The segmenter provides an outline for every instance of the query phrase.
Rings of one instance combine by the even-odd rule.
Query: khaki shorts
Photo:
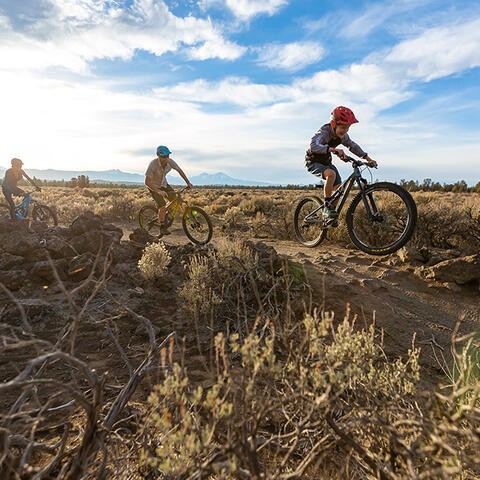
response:
[[[161,207],[166,205],[166,203],[164,197],[160,194],[152,190],[148,189],[151,195],[155,201],[158,207]],[[168,199],[169,201],[174,199],[175,197],[175,192],[173,188],[169,185],[164,187],[161,187],[158,189],[167,193]]]

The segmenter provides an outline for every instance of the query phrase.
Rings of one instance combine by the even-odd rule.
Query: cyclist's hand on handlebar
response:
[[[365,160],[368,162],[369,166],[374,167],[372,168],[377,168],[378,164],[375,160],[371,159],[368,155],[365,158]]]
[[[339,157],[340,159],[344,160],[346,156],[345,152],[341,149],[336,149],[331,152],[333,153]]]

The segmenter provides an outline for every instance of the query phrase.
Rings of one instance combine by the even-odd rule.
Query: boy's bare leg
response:
[[[336,175],[335,171],[331,169],[328,169],[323,172],[323,176],[325,179],[324,191],[324,195],[326,199],[331,197],[333,193],[333,191],[341,184],[335,184],[334,186],[334,183],[336,179]],[[335,207],[339,199],[337,199],[331,204]]]

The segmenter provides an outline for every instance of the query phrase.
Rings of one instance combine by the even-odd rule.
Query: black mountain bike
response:
[[[183,199],[181,195],[188,187],[185,187],[175,193],[175,197],[166,204],[166,217],[163,225],[167,228],[171,226],[175,218],[180,211],[183,211],[182,222],[182,226],[185,233],[189,240],[196,244],[201,245],[207,244],[211,240],[213,233],[213,227],[210,219],[207,213],[202,209],[196,206],[189,205],[187,201]],[[149,233],[156,236],[161,236],[161,226],[158,217],[158,207],[148,205],[141,208],[139,214],[139,221],[140,227]]]
[[[332,202],[339,200],[336,209],[340,214],[354,185],[358,187],[358,192],[351,201],[345,216],[347,230],[351,240],[360,250],[373,255],[385,255],[395,252],[407,243],[413,234],[417,219],[417,210],[415,202],[408,191],[396,184],[387,182],[369,183],[362,175],[363,167],[368,167],[369,163],[346,156],[343,160],[352,164],[353,172],[348,179],[341,184],[332,196]],[[328,217],[324,212],[325,202],[317,196],[309,196],[300,199],[295,209],[294,216],[294,225],[296,236],[301,243],[309,247],[314,247],[320,244],[327,236],[328,230],[334,226],[337,220]]]

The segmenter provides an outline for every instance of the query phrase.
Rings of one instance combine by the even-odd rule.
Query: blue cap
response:
[[[172,153],[169,149],[168,147],[164,146],[158,146],[156,151],[157,153],[157,155],[166,156]]]

